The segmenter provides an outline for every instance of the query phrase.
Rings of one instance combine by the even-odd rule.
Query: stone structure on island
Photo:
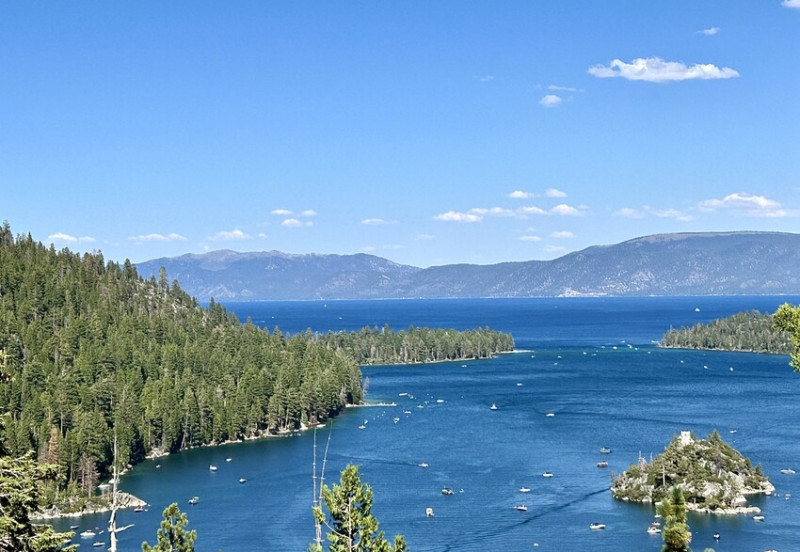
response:
[[[649,461],[641,457],[624,472],[612,480],[611,493],[617,499],[634,502],[659,503],[675,485],[682,490],[689,510],[700,512],[722,514],[759,514],[761,509],[748,505],[746,496],[756,494],[772,494],[775,489],[761,470],[760,465],[753,466],[751,461],[723,441],[715,429],[706,439],[697,439],[688,431],[683,431],[671,441],[661,454]]]

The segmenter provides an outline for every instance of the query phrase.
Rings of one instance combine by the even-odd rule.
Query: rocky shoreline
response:
[[[77,517],[107,512],[111,511],[111,506],[109,502],[102,498],[98,497],[94,497],[88,500],[78,511],[63,511],[58,507],[54,505],[48,508],[38,511],[31,516],[32,519],[39,520],[72,517]],[[117,491],[117,505],[118,509],[127,509],[148,506],[146,502],[131,494]]]

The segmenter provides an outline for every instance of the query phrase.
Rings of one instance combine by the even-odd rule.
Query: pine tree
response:
[[[329,513],[329,518],[326,517],[321,505],[314,507],[313,512],[317,523],[326,526],[330,531],[327,536],[330,552],[408,552],[403,536],[396,536],[393,546],[386,540],[383,531],[379,531],[379,522],[372,513],[373,494],[369,485],[361,482],[357,465],[349,465],[342,471],[339,485],[334,484],[332,489],[323,485],[321,495]],[[309,548],[309,552],[322,552],[321,543],[312,543]]]
[[[662,534],[664,544],[662,548],[662,552],[691,552],[689,545],[691,541],[691,535],[687,521],[687,510],[683,491],[677,486],[672,488],[670,494],[662,500],[657,510],[664,520],[665,524]]]
[[[188,524],[188,520],[186,514],[182,513],[176,503],[172,503],[163,512],[163,519],[157,532],[157,543],[153,548],[145,542],[141,544],[143,552],[194,552],[194,542],[196,538],[196,530],[186,532],[185,528]]]

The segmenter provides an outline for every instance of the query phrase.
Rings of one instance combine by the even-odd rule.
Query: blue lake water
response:
[[[387,535],[404,534],[412,551],[659,551],[662,539],[645,533],[654,513],[651,507],[614,501],[609,493],[610,473],[623,471],[640,456],[658,455],[674,435],[685,429],[704,437],[715,428],[730,443],[761,466],[777,488],[775,496],[753,499],[767,519],[760,523],[747,516],[690,516],[694,551],[712,547],[718,551],[800,550],[800,477],[781,474],[781,468],[800,468],[800,374],[793,373],[785,356],[657,349],[654,344],[670,326],[691,325],[751,309],[770,312],[783,302],[799,303],[799,297],[689,297],[653,298],[357,301],[232,303],[226,306],[240,317],[270,329],[278,325],[283,332],[357,330],[368,324],[404,329],[409,325],[465,329],[485,326],[513,333],[519,352],[484,361],[408,366],[367,367],[370,402],[396,402],[398,406],[352,408],[316,434],[320,453],[330,435],[326,481],[332,484],[345,464],[356,463],[375,494],[374,511]],[[194,450],[141,464],[122,478],[121,488],[146,500],[151,505],[147,513],[121,512],[119,525],[135,524],[120,536],[121,550],[140,550],[142,540],[153,544],[163,508],[177,501],[198,533],[197,551],[304,551],[315,534],[311,515],[313,432],[294,436]],[[105,529],[107,516],[58,521],[60,530],[71,524]],[[604,531],[588,530],[594,520],[607,524]],[[445,485],[456,490],[452,497],[440,494]],[[197,506],[186,504],[194,494],[201,498]],[[516,504],[527,504],[527,513],[514,510]],[[595,466],[600,459],[610,462],[606,469]],[[428,506],[436,512],[431,519],[424,515]],[[82,541],[81,549],[90,550],[92,541]],[[611,447],[611,454],[600,454],[600,447]]]

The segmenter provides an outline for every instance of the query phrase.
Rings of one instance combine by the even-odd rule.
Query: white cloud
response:
[[[567,251],[567,249],[561,246],[549,245],[545,247],[545,251],[548,253],[563,253]]]
[[[491,75],[483,75],[485,76],[475,77],[479,82],[489,82],[494,81],[495,77]]]
[[[715,26],[716,27],[712,27],[697,31],[696,30],[696,34],[701,34],[707,36],[712,36],[717,34],[720,30],[720,28]]]
[[[564,239],[573,238],[576,236],[570,231],[557,231],[550,234],[551,237],[559,239]]]
[[[567,194],[564,192],[555,188],[548,188],[545,192],[546,197],[551,198],[560,198],[567,197]]]
[[[520,190],[514,190],[509,195],[510,198],[519,199],[528,199],[537,196],[533,193]]]
[[[371,253],[375,251],[376,251],[376,247],[372,246],[366,246],[361,248],[361,251],[367,253]]]
[[[556,215],[567,216],[580,216],[584,214],[583,212],[576,208],[565,204],[560,204],[553,207],[549,212]]]
[[[671,218],[680,221],[689,221],[694,220],[692,216],[685,214],[675,209],[669,208],[668,209],[658,210],[653,210],[652,213],[655,216],[661,218]]]
[[[62,241],[72,243],[92,243],[96,241],[96,239],[90,236],[77,237],[62,232],[58,232],[48,236],[47,239],[52,242]]]
[[[300,213],[300,216],[307,217],[313,217],[317,215],[316,211],[312,209],[307,209],[309,210],[305,210]]]
[[[162,241],[166,242],[171,241],[186,241],[187,238],[177,233],[170,233],[165,235],[156,233],[149,234],[130,237],[129,239],[135,241],[141,242],[146,241]]]
[[[285,209],[275,209],[270,212],[270,214],[278,216],[289,216],[293,214],[292,211]]]
[[[536,235],[524,235],[517,238],[521,241],[530,242],[539,242],[543,239],[542,238]]]
[[[652,82],[659,82],[680,81],[694,79],[706,80],[711,79],[724,79],[738,77],[739,73],[733,69],[725,67],[720,68],[712,64],[697,64],[688,66],[681,62],[668,62],[656,57],[649,58],[636,58],[630,64],[615,58],[608,66],[600,65],[593,66],[588,69],[589,73],[599,78],[620,77],[630,80],[638,80]]]
[[[473,213],[467,213],[452,211],[448,211],[448,212],[436,215],[432,218],[435,220],[449,222],[466,222],[470,223],[475,222],[481,222],[482,217]]]
[[[563,102],[563,100],[560,96],[553,94],[547,94],[543,96],[539,102],[540,105],[546,108],[552,108],[557,106]]]
[[[781,4],[781,5],[785,7],[790,8],[800,9],[800,0],[783,0]]]
[[[214,241],[234,241],[250,239],[252,237],[247,234],[239,229],[236,229],[232,231],[221,231],[208,238],[209,240]]]
[[[737,192],[726,196],[722,199],[710,199],[702,202],[697,206],[701,211],[710,212],[722,209],[727,209],[744,214],[746,216],[764,218],[778,218],[787,216],[788,214],[782,207],[780,203],[762,196],[754,195],[743,192]]]
[[[267,239],[269,236],[265,233],[259,233],[258,236],[258,238],[263,239]]]
[[[414,240],[419,241],[426,241],[435,239],[435,235],[429,234],[420,234],[416,236],[415,236]]]

